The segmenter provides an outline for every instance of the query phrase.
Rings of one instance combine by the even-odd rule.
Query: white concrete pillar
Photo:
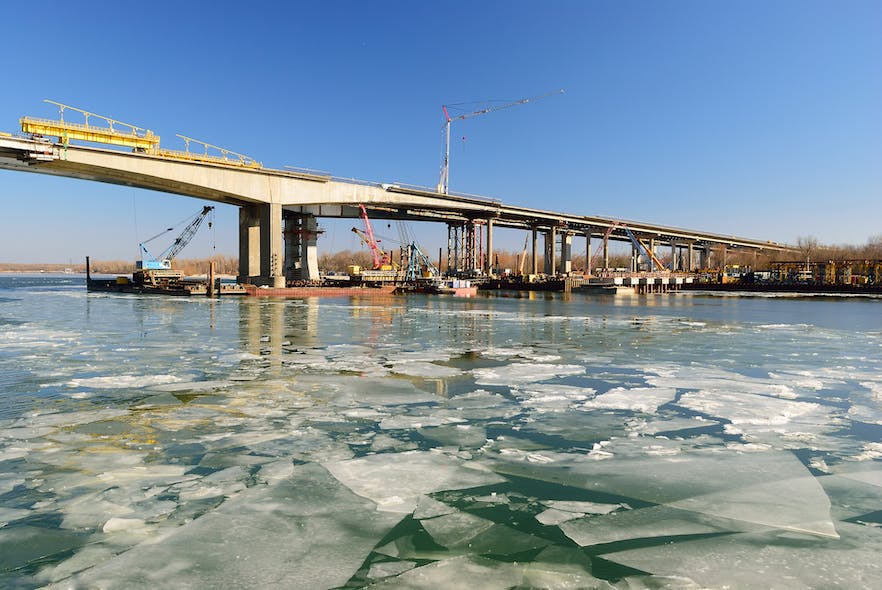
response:
[[[260,218],[258,205],[248,205],[239,207],[239,270],[237,279],[239,283],[252,283],[260,274]]]
[[[282,271],[284,254],[283,247],[282,208],[280,203],[259,204],[260,216],[260,228],[259,232],[260,248],[260,284],[276,287],[285,287],[284,275]]]
[[[554,266],[556,255],[555,249],[556,231],[556,227],[551,227],[545,234],[545,249],[544,272],[547,275],[553,275],[555,270]]]
[[[566,231],[564,231],[561,235],[560,241],[561,245],[560,263],[559,264],[558,270],[560,274],[569,274],[572,270],[572,234]]]

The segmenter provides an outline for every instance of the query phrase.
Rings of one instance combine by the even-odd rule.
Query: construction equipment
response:
[[[650,271],[658,271],[665,270],[665,266],[657,257],[654,252],[625,225],[620,224],[635,247],[639,253],[641,250],[645,252],[650,260]]]
[[[616,228],[623,230],[637,251],[645,253],[650,261],[650,271],[661,271],[666,270],[666,267],[650,248],[638,237],[634,233],[631,229],[624,224],[617,222],[613,222],[607,229],[603,236],[602,241],[588,262],[588,273],[591,274],[594,267],[594,261],[596,258],[607,245],[610,236]]]
[[[140,243],[141,260],[136,263],[136,272],[133,278],[137,282],[156,286],[161,283],[175,282],[183,277],[183,272],[171,269],[171,262],[189,243],[195,235],[198,229],[210,212],[214,210],[214,206],[204,206],[201,212],[184,220],[175,226],[170,227]],[[188,222],[182,231],[172,244],[156,257],[149,252],[145,245],[173,230],[183,222]]]
[[[456,105],[442,105],[445,121],[443,128],[443,152],[439,183],[435,191],[441,194],[449,194],[450,131],[452,121],[457,120],[463,120],[539,100],[550,96],[564,93],[563,89],[534,97],[522,99],[497,106],[480,109],[469,113],[451,117],[447,107]]]
[[[43,101],[59,107],[59,120],[54,120],[25,117],[20,119],[21,131],[37,136],[58,137],[60,142],[67,145],[70,140],[74,140],[130,147],[137,152],[155,153],[161,138],[149,130],[65,104],[46,99]],[[83,115],[85,123],[75,123],[63,120],[66,109]],[[95,118],[104,122],[106,126],[90,125],[90,118]]]
[[[364,245],[368,247],[371,253],[373,270],[393,270],[393,265],[390,256],[380,248],[374,234],[366,209],[363,204],[359,204],[360,214],[364,227],[363,231],[353,227],[352,230],[361,240]]]
[[[518,276],[523,276],[524,272],[524,268],[526,257],[529,236],[526,236],[524,246],[518,262]]]

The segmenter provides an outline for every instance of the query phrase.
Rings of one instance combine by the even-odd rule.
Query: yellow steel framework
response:
[[[256,168],[261,168],[262,164],[250,157],[236,152],[192,138],[178,134],[175,135],[185,141],[185,151],[158,149],[155,153],[163,157],[186,160],[242,166]],[[191,152],[190,147],[191,142],[200,145],[203,149],[203,153]],[[209,154],[210,149],[216,151],[219,155]]]
[[[129,147],[141,152],[156,152],[161,138],[149,130],[81,109],[49,100],[43,102],[58,105],[60,112],[59,120],[42,119],[29,117],[21,118],[20,123],[23,132],[43,136],[58,137],[62,143],[67,144],[69,140],[76,140]],[[84,115],[85,123],[75,123],[64,120],[64,110],[70,110]],[[105,122],[107,126],[90,125],[90,118],[96,118]]]
[[[262,168],[262,164],[248,156],[208,143],[182,135],[176,135],[186,143],[183,151],[159,148],[160,137],[149,130],[75,107],[46,99],[45,102],[59,106],[59,120],[24,117],[20,119],[22,131],[34,135],[56,137],[65,145],[71,140],[99,143],[133,148],[134,151],[171,159],[193,161],[256,168]],[[83,116],[84,124],[64,120],[65,110],[73,111]],[[90,119],[99,119],[104,122],[105,126],[90,125]],[[191,142],[202,147],[202,153],[190,150]]]

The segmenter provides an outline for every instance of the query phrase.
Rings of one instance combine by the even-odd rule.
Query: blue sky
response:
[[[28,3],[0,0],[5,54],[0,109],[0,131],[16,131],[20,115],[55,116],[49,98],[152,129],[162,137],[164,147],[179,148],[177,132],[249,155],[269,167],[293,166],[325,170],[338,176],[430,186],[437,184],[441,150],[441,104],[519,99],[563,88],[565,94],[453,124],[450,190],[499,198],[513,204],[591,215],[596,214],[785,242],[812,235],[824,243],[862,244],[882,230],[882,2],[875,0],[758,0],[430,2],[124,2]],[[136,258],[137,242],[201,209],[200,200],[90,182],[0,171],[0,261],[49,262]],[[202,232],[182,257],[210,255],[212,235],[219,253],[236,255],[238,223],[235,207],[219,207],[214,232]],[[359,248],[349,222],[326,222],[320,250]],[[500,232],[497,247],[520,249],[524,238],[515,232]],[[427,251],[437,252],[442,228],[421,229]]]

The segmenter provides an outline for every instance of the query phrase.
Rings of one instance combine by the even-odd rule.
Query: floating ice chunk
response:
[[[478,384],[483,385],[502,385],[515,386],[523,383],[538,382],[566,376],[581,375],[585,373],[585,367],[580,365],[562,365],[535,363],[516,363],[502,367],[473,369],[473,373]]]
[[[214,381],[185,381],[154,385],[147,388],[151,390],[171,393],[178,392],[202,392],[228,388],[236,385],[230,381],[224,381],[216,380]]]
[[[449,424],[462,423],[466,421],[462,418],[444,415],[439,412],[432,415],[399,415],[389,416],[385,418],[380,422],[379,426],[381,430],[411,430],[426,427],[435,427]]]
[[[70,380],[67,385],[74,388],[85,387],[96,389],[124,389],[139,388],[169,383],[173,383],[183,381],[180,377],[173,375],[152,375],[113,375],[100,377],[80,378]]]
[[[252,488],[191,522],[168,532],[156,542],[140,544],[118,556],[81,573],[65,582],[70,587],[151,589],[156,588],[297,588],[324,589],[342,586],[360,567],[374,546],[399,520],[398,516],[377,511],[372,503],[351,493],[315,463],[296,466],[294,475],[288,480],[274,485]]]
[[[411,361],[407,362],[397,362],[392,365],[391,371],[398,374],[429,379],[449,378],[458,376],[463,373],[460,369],[440,365],[429,362]]]
[[[460,489],[488,485],[504,481],[502,477],[478,467],[473,467],[465,462],[438,453],[412,451],[403,453],[374,455],[362,458],[324,464],[326,468],[339,480],[357,494],[377,502],[380,510],[408,513],[413,511],[421,495],[439,491]]]
[[[11,428],[0,429],[0,438],[5,438],[11,440],[29,440],[42,437],[55,431],[55,427],[13,427]]]
[[[16,487],[20,485],[23,485],[27,482],[24,478],[2,474],[0,477],[0,495],[6,494],[11,491]]]
[[[565,534],[580,546],[589,546],[629,540],[722,532],[732,532],[732,528],[721,525],[710,524],[708,518],[702,518],[697,514],[664,506],[652,507],[569,520],[561,524],[560,528]],[[753,530],[761,527],[740,523],[734,531]]]
[[[549,466],[522,461],[511,461],[501,454],[493,467],[498,472],[541,479],[642,500],[709,515],[764,526],[835,538],[837,534],[830,517],[830,502],[820,485],[799,460],[790,453],[771,451],[752,453],[742,453],[713,449],[684,452],[671,456],[624,455],[610,461],[596,461],[584,455],[545,452],[556,460]]]
[[[848,523],[837,523],[842,536],[841,540],[823,539],[800,539],[795,541],[774,533],[756,534],[737,534],[678,542],[604,554],[605,559],[657,575],[686,577],[695,581],[703,588],[770,588],[790,590],[809,588],[823,588],[833,590],[849,590],[857,588],[876,588],[882,576],[882,562],[878,559],[882,546],[882,537],[876,529]]]
[[[435,542],[444,547],[453,548],[464,545],[479,534],[494,526],[494,522],[465,512],[455,511],[451,513],[427,519],[421,520],[422,526],[432,537]]]
[[[480,448],[486,443],[487,437],[486,429],[480,427],[467,424],[456,424],[458,425],[433,427],[420,429],[419,433],[426,438],[437,441],[447,445],[453,445],[459,448]]]
[[[130,531],[142,529],[146,526],[144,520],[133,518],[128,518],[112,517],[103,524],[102,531],[106,533],[111,533],[123,531]]]
[[[396,561],[392,562],[381,562],[372,564],[366,576],[371,579],[379,579],[397,575],[410,570],[416,566],[416,562],[410,561]]]
[[[507,590],[521,585],[523,579],[522,568],[514,564],[498,562],[484,558],[461,556],[412,569],[393,578],[387,578],[381,582],[372,586],[378,590],[386,589],[439,590],[460,590],[464,588],[473,588],[477,590]]]
[[[71,557],[54,566],[43,569],[34,576],[37,580],[49,583],[62,580],[114,557],[116,551],[109,546],[101,545],[88,545],[81,548]]]
[[[550,411],[561,411],[575,406],[579,403],[592,398],[596,393],[595,389],[589,388],[550,383],[546,384],[530,384],[522,388],[517,388],[513,392],[521,401],[521,405],[529,408],[533,408],[541,412]]]
[[[547,526],[554,525],[559,525],[565,522],[583,517],[586,514],[582,513],[569,511],[562,511],[554,508],[550,508],[536,515],[535,514],[535,519],[542,524]]]
[[[848,416],[853,420],[873,424],[882,424],[882,408],[876,406],[872,406],[868,404],[853,404],[849,407]]]
[[[614,504],[583,501],[573,501],[551,500],[542,502],[545,505],[557,510],[575,513],[594,514],[607,514],[623,507],[623,504]]]
[[[706,419],[702,417],[693,417],[689,418],[681,417],[650,417],[652,418],[630,420],[627,424],[629,431],[636,434],[640,434],[655,435],[662,432],[675,432],[708,427],[720,424],[719,422]]]
[[[0,529],[11,522],[21,519],[33,514],[33,511],[28,509],[11,508],[0,506]]]
[[[448,505],[433,499],[428,496],[421,496],[418,500],[413,513],[413,518],[419,520],[456,513],[457,509]]]
[[[289,460],[280,460],[262,465],[258,473],[258,478],[267,483],[275,483],[289,478],[294,472],[294,464]]]
[[[676,395],[676,389],[670,388],[623,388],[619,387],[599,395],[581,404],[583,409],[618,409],[636,411],[646,413],[655,413],[661,405],[673,401]]]

